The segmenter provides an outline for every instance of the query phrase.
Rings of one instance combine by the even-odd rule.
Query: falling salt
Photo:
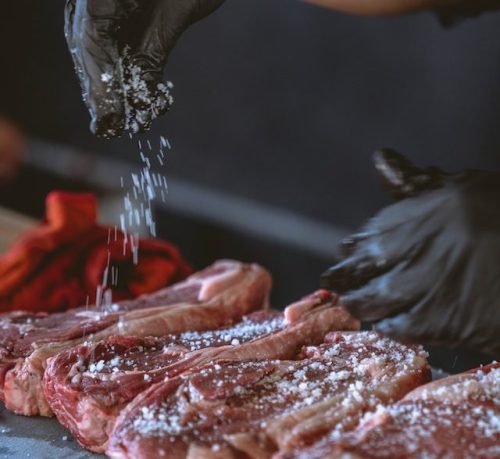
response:
[[[100,285],[98,285],[96,289],[96,305],[99,309],[101,307],[102,303],[102,286]]]
[[[104,309],[107,311],[112,310],[112,305],[113,307],[112,300],[112,290],[110,289],[106,289],[104,293]]]
[[[125,231],[124,233],[123,242],[122,246],[123,244],[122,250],[123,256],[125,256],[127,251],[128,239],[128,237]]]
[[[140,186],[139,176],[137,174],[133,173],[131,175],[134,187],[134,189],[139,188]]]
[[[165,164],[165,154],[162,148],[171,149],[171,144],[165,137],[161,136],[159,153],[152,154],[152,158],[143,152],[143,142],[138,139],[139,155],[142,164],[140,170],[131,173],[128,179],[120,176],[120,186],[124,190],[123,203],[123,209],[119,217],[119,228],[123,234],[122,243],[123,256],[131,253],[133,263],[137,265],[139,261],[140,246],[139,241],[139,235],[144,223],[150,235],[156,237],[157,231],[153,211],[155,201],[160,198],[165,201],[168,190],[168,185],[166,176],[160,172],[153,171],[152,162],[155,157],[158,166],[163,168]],[[118,286],[118,267],[111,265],[111,249],[109,247],[107,264],[104,270],[101,284],[97,286],[95,294],[95,303],[104,315],[119,312],[120,308],[119,304],[113,303],[112,288]],[[90,370],[101,371],[102,361],[95,363],[93,353],[90,357]],[[120,333],[124,331],[125,324],[121,316],[116,325]],[[119,242],[118,225],[114,226],[114,242]],[[110,247],[112,238],[111,227],[108,232],[108,246]],[[153,149],[150,141],[146,140],[147,147],[151,153]],[[103,81],[109,82],[112,77],[103,75]],[[135,81],[136,86],[134,90],[140,89],[140,82]],[[168,91],[172,86],[167,84],[163,91]],[[127,128],[136,130],[130,123]],[[149,380],[150,376],[146,375],[144,380]]]
[[[126,231],[125,219],[125,215],[123,214],[121,214],[120,217],[120,225],[121,231],[125,233]]]
[[[161,146],[166,148],[170,150],[171,150],[171,145],[168,139],[162,136],[160,136]]]

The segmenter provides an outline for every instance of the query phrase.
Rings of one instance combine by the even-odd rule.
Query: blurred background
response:
[[[445,30],[432,13],[389,19],[360,18],[331,12],[293,0],[229,0],[215,15],[191,28],[180,41],[168,65],[167,77],[175,83],[175,104],[171,112],[156,123],[152,131],[139,139],[158,145],[161,134],[173,144],[164,171],[170,182],[170,197],[156,209],[160,236],[176,243],[194,267],[202,267],[218,257],[230,257],[261,262],[272,270],[276,283],[274,303],[279,307],[317,287],[319,273],[334,261],[337,241],[390,201],[380,189],[370,161],[372,150],[386,145],[400,150],[420,165],[435,165],[451,170],[470,168],[500,169],[500,84],[499,14],[489,14]],[[102,196],[103,214],[115,224],[121,201],[120,178],[140,167],[137,140],[98,141],[88,130],[88,119],[63,35],[63,0],[19,0],[2,5],[0,36],[0,116],[17,126],[21,137],[10,127],[3,131],[22,153],[20,169],[4,173],[0,189],[0,205],[32,219],[42,217],[45,196],[50,189],[91,190]],[[18,221],[21,227],[27,223],[24,216]]]

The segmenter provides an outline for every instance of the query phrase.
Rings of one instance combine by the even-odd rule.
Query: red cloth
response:
[[[64,310],[85,304],[88,298],[91,303],[96,302],[96,291],[103,282],[103,275],[109,263],[107,288],[112,287],[113,301],[133,298],[144,293],[148,293],[182,280],[190,274],[191,270],[176,248],[164,241],[147,239],[139,241],[139,263],[134,265],[129,241],[124,245],[124,234],[112,228],[106,228],[96,224],[97,209],[96,198],[90,194],[77,194],[53,192],[46,199],[46,219],[37,227],[26,232],[0,259],[0,312],[16,310],[43,311],[52,312]],[[117,273],[117,286],[112,286],[112,271]]]

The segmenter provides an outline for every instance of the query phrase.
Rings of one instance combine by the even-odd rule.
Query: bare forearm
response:
[[[355,14],[372,15],[394,15],[407,13],[439,6],[449,6],[455,4],[460,3],[460,0],[304,0],[304,1],[324,7]]]

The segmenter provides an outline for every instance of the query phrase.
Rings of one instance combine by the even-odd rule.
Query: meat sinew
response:
[[[265,311],[255,312],[233,326],[200,332],[190,332],[158,338],[113,337],[93,345],[86,344],[67,350],[50,360],[44,378],[44,389],[49,404],[61,423],[70,430],[83,446],[96,452],[105,452],[108,436],[120,411],[138,394],[154,384],[217,359],[246,359],[255,357],[272,359],[293,358],[304,344],[320,343],[330,330],[359,330],[359,322],[353,318],[342,308],[336,306],[337,297],[325,291],[319,291],[288,307],[284,313]]]
[[[425,352],[420,348],[404,346],[370,332],[338,332],[328,336],[324,345],[305,347],[298,360],[252,359],[241,360],[229,359],[220,360],[162,383],[156,384],[139,396],[123,410],[116,423],[106,453],[113,458],[144,458],[157,457],[198,459],[203,458],[269,458],[278,451],[286,452],[312,443],[331,429],[340,432],[353,428],[363,414],[379,405],[399,399],[412,389],[429,380],[430,374]]]
[[[286,457],[297,459],[343,458],[362,459],[394,458],[407,459],[427,458],[468,459],[487,459],[500,457],[500,364],[494,364],[466,373],[452,376],[423,386],[411,392],[401,401],[385,408],[380,408],[374,413],[366,416],[357,429],[340,437],[331,436],[310,448]]]
[[[106,311],[96,308],[83,308],[59,314],[37,316],[14,314],[0,316],[2,335],[0,342],[0,397],[5,403],[6,408],[18,414],[51,416],[52,412],[43,393],[42,380],[48,359],[67,349],[87,341],[99,341],[115,335],[158,336],[190,330],[199,331],[227,325],[241,319],[243,315],[261,308],[267,304],[271,283],[270,275],[262,267],[230,261],[220,261],[180,283],[150,295],[143,296],[138,299],[113,305]]]

